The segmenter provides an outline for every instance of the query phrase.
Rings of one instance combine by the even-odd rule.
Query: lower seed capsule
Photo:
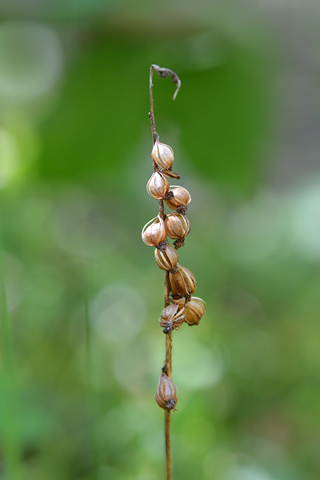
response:
[[[160,325],[164,328],[163,332],[168,333],[174,329],[178,329],[185,321],[185,310],[184,305],[180,304],[173,304],[169,305],[162,310],[161,315],[159,319]]]
[[[169,272],[169,284],[170,290],[175,298],[178,297],[188,297],[193,294],[196,288],[196,281],[194,276],[189,270],[184,267],[182,267],[178,265],[173,270]]]
[[[171,410],[175,411],[176,409],[178,390],[176,386],[168,376],[163,372],[160,376],[158,385],[155,399],[159,406],[165,410]]]
[[[178,213],[168,213],[165,219],[165,223],[167,234],[171,239],[182,239],[188,235],[190,231],[190,223],[186,216]]]
[[[166,237],[166,232],[164,220],[159,215],[153,219],[146,224],[143,228],[142,233],[142,239],[145,244],[149,246],[153,246],[157,247],[160,244],[165,241]]]
[[[202,318],[206,311],[206,305],[204,301],[200,298],[198,297],[191,297],[190,301],[188,301],[185,305],[185,303],[184,299],[178,300],[178,304],[185,307],[185,320],[190,326],[193,325],[198,325],[200,321],[201,317]]]
[[[174,210],[176,210],[179,208],[183,207],[185,208],[191,201],[191,196],[189,192],[185,188],[178,186],[172,186],[169,191],[164,198],[166,203],[168,207]],[[173,196],[171,194],[172,192]]]
[[[169,190],[169,183],[166,177],[160,172],[154,172],[149,180],[147,184],[147,190],[149,195],[156,199],[163,199],[166,194]]]
[[[175,267],[178,262],[179,259],[178,255],[173,247],[168,243],[167,242],[163,249],[156,248],[155,251],[155,260],[160,269],[167,270],[171,270]]]

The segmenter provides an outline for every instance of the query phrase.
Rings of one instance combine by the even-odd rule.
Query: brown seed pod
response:
[[[178,304],[185,307],[185,320],[190,326],[193,325],[198,325],[200,320],[205,313],[206,311],[206,305],[204,301],[200,298],[198,297],[191,297],[191,300],[189,301],[185,304],[185,303],[184,299],[178,300]]]
[[[166,237],[166,232],[164,220],[158,215],[158,216],[149,221],[143,228],[142,233],[142,239],[145,244],[149,246],[154,246],[156,247],[160,244],[165,241]]]
[[[172,186],[169,191],[164,198],[165,201],[169,208],[173,209],[174,210],[180,209],[179,213],[185,213],[185,211],[184,211],[187,206],[191,201],[191,196],[189,192],[184,188],[179,186]],[[173,197],[171,194],[172,191]]]
[[[176,213],[171,213],[167,214],[165,219],[165,223],[167,234],[171,239],[181,239],[185,237],[189,234],[190,230],[190,223],[188,219],[183,215],[175,212]]]
[[[196,281],[193,275],[188,269],[177,264],[177,265],[173,270],[169,272],[169,284],[170,290],[175,298],[188,297],[193,294],[196,288]]]
[[[173,304],[169,305],[162,310],[161,315],[159,319],[160,325],[164,328],[163,332],[166,333],[179,328],[185,320],[185,311],[184,304]]]
[[[167,177],[170,178],[180,179],[180,175],[177,173],[171,171],[171,170],[164,169],[160,172],[163,174]]]
[[[175,267],[179,260],[179,259],[178,255],[173,247],[168,243],[166,243],[164,247],[164,249],[160,249],[156,248],[155,251],[155,260],[160,269],[167,270],[171,270]]]
[[[162,173],[158,172],[154,172],[147,184],[147,191],[150,196],[156,199],[163,199],[166,194],[169,190],[170,187],[167,179]]]
[[[166,170],[170,170],[172,166],[174,159],[174,155],[173,151],[171,147],[158,141],[156,141],[153,147],[152,152],[152,156],[153,160],[157,166]]]
[[[160,376],[158,385],[155,399],[159,406],[165,410],[170,410],[175,411],[176,409],[178,390],[176,386],[168,376],[163,372]]]

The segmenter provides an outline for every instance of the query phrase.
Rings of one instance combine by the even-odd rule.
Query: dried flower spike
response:
[[[179,213],[185,213],[185,208],[191,201],[191,196],[189,192],[185,188],[177,186],[173,186],[172,188],[171,186],[169,191],[164,198],[165,201],[169,208],[173,209],[174,210],[180,209]],[[172,193],[173,195],[170,194]]]
[[[169,190],[170,187],[167,179],[162,173],[158,172],[154,172],[147,184],[147,191],[150,196],[156,199],[163,199],[166,194]]]
[[[188,297],[193,294],[196,288],[196,281],[193,275],[188,269],[177,264],[177,266],[173,270],[169,272],[169,283],[170,289],[174,298]]]
[[[185,309],[184,304],[173,304],[169,305],[162,310],[161,315],[159,319],[160,325],[165,328],[162,332],[167,333],[173,330],[173,329],[177,329],[184,323],[185,319]]]
[[[166,231],[168,236],[172,239],[182,239],[188,235],[190,231],[190,223],[186,216],[175,212],[176,213],[170,213],[166,215],[165,222]]]
[[[155,399],[160,407],[166,410],[170,410],[175,411],[176,409],[178,390],[176,386],[168,376],[163,372],[160,376],[158,385]]]
[[[166,237],[166,232],[164,220],[159,215],[151,220],[143,227],[142,234],[142,239],[146,245],[151,246],[158,247],[161,243],[165,241]]]
[[[155,260],[160,269],[167,270],[172,270],[177,264],[179,260],[179,259],[178,255],[173,247],[168,243],[166,243],[163,249],[160,249],[156,248],[155,251]]]
[[[178,301],[178,304],[186,306],[185,307],[185,320],[190,326],[194,325],[198,325],[201,318],[202,318],[206,311],[206,305],[204,301],[200,298],[198,297],[191,297],[190,301],[189,301],[185,304],[183,299]]]
[[[173,162],[174,162],[174,155],[173,151],[171,147],[165,144],[161,143],[157,140],[154,144],[152,151],[152,156],[153,160],[158,167],[167,170],[171,170]]]

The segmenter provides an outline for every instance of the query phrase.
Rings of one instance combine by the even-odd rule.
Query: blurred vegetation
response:
[[[318,480],[319,470],[320,395],[319,378],[319,221],[320,187],[319,164],[314,169],[306,160],[316,144],[309,137],[300,163],[288,164],[285,122],[301,97],[293,94],[288,104],[282,101],[296,80],[308,78],[312,87],[320,69],[303,70],[294,54],[286,56],[292,33],[288,25],[298,25],[308,36],[310,65],[318,65],[319,57],[312,57],[319,42],[313,8],[308,4],[299,22],[289,4],[238,2],[214,2],[210,5],[177,2],[163,4],[96,1],[16,1],[1,5],[0,44],[0,317],[1,321],[0,440],[0,480],[67,480],[154,480],[164,477],[163,413],[153,400],[164,357],[164,337],[157,321],[162,308],[163,275],[153,260],[153,249],[145,246],[139,237],[143,225],[157,213],[157,204],[146,194],[145,185],[152,172],[148,85],[149,68],[152,62],[177,71],[183,83],[176,101],[172,102],[173,86],[169,79],[154,78],[155,118],[161,141],[170,144],[175,152],[175,168],[192,197],[188,215],[193,230],[179,254],[181,263],[194,273],[198,281],[197,295],[205,299],[208,309],[198,328],[184,326],[173,335],[173,378],[179,389],[178,411],[172,416],[174,479],[243,480]]]

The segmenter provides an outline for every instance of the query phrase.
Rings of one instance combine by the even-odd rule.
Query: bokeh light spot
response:
[[[8,184],[15,176],[19,169],[20,163],[19,151],[15,141],[12,135],[6,131],[2,129],[0,129],[0,188],[2,188]]]
[[[96,331],[108,340],[115,341],[120,341],[129,339],[136,335],[140,330],[146,318],[146,313],[144,301],[139,292],[125,284],[113,285],[106,288],[96,296],[91,305],[91,314]]]
[[[211,349],[210,349],[196,341],[190,340],[185,337],[181,343],[176,341],[175,348],[175,376],[177,383],[177,385],[192,389],[206,388],[215,384],[220,380],[224,372],[224,365],[221,356],[214,345]],[[202,368],[198,368],[200,364]]]
[[[16,104],[36,99],[50,90],[54,85],[62,72],[63,64],[63,53],[61,44],[57,33],[50,27],[32,22],[22,21],[9,21],[3,23],[0,27],[0,97],[3,103]]]

